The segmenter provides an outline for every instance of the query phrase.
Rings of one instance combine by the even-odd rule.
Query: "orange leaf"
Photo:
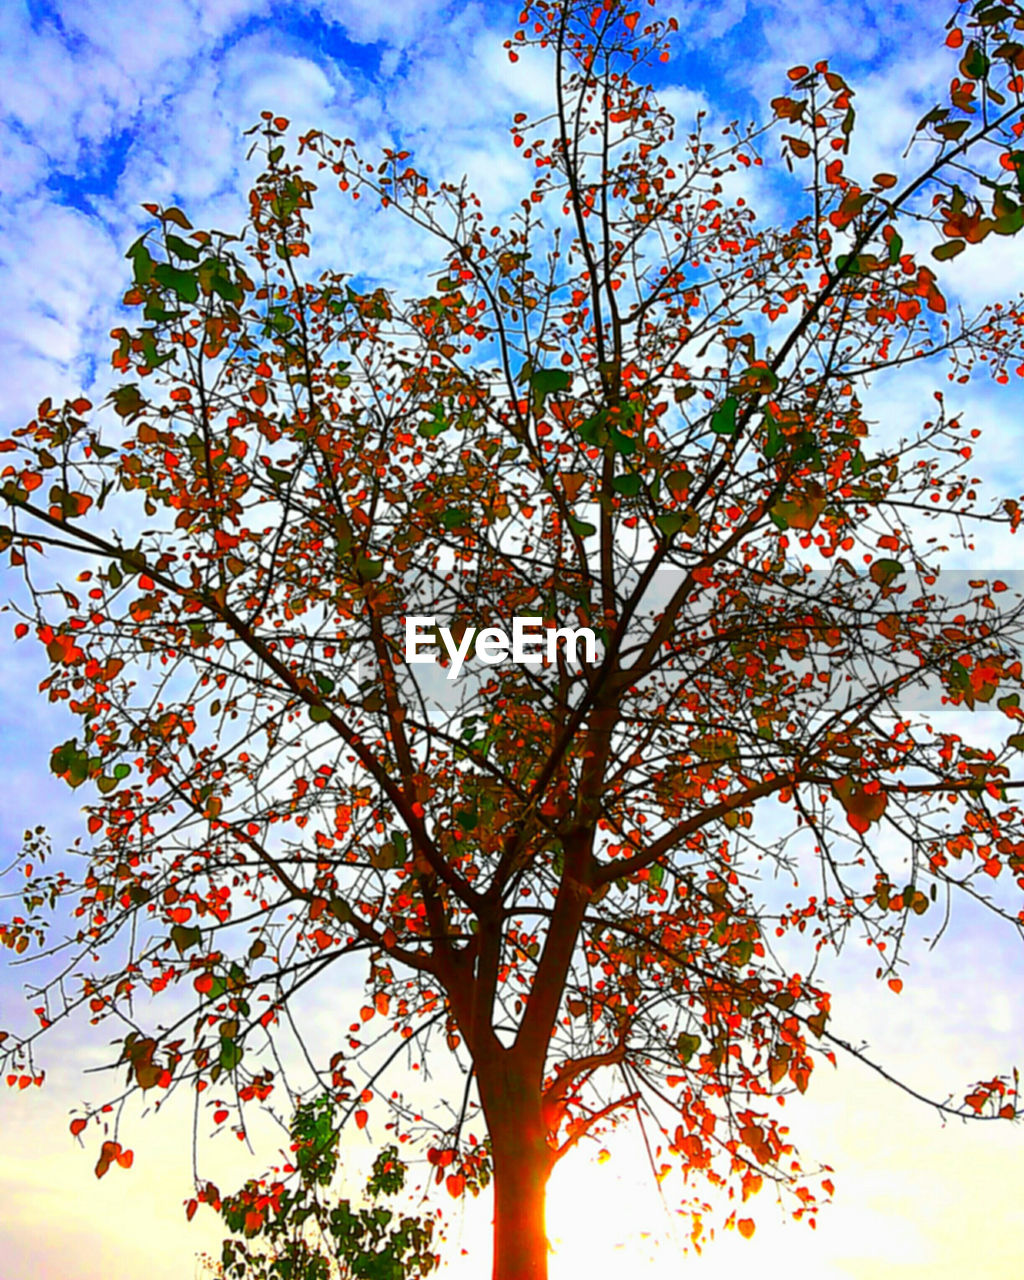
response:
[[[898,994],[902,991],[903,983],[901,979],[897,978],[892,978],[888,980],[888,985],[891,990]]]
[[[368,1112],[364,1109],[360,1109],[355,1112],[354,1118],[358,1128],[361,1129],[365,1128],[368,1120]]]
[[[446,1180],[446,1186],[449,1193],[453,1198],[457,1198],[462,1194],[464,1186],[465,1180],[463,1175],[461,1173],[449,1175]]]
[[[755,1224],[753,1220],[748,1218],[744,1218],[737,1221],[737,1227],[741,1235],[746,1239],[750,1239],[753,1235],[755,1231]]]

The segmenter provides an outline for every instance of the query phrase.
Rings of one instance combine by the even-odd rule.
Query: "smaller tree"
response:
[[[399,1216],[380,1201],[397,1195],[404,1187],[407,1170],[395,1146],[387,1146],[376,1156],[365,1190],[368,1206],[354,1209],[350,1200],[333,1200],[330,1191],[338,1170],[340,1127],[331,1095],[325,1094],[297,1106],[290,1129],[292,1161],[260,1179],[251,1179],[237,1192],[222,1199],[216,1188],[209,1184],[202,1194],[218,1210],[233,1235],[224,1241],[220,1260],[211,1273],[223,1280],[401,1280],[428,1276],[440,1262],[433,1250],[435,1224],[431,1217]],[[193,1213],[198,1201],[191,1201],[188,1212]]]

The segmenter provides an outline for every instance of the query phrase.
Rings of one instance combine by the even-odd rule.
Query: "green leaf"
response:
[[[244,295],[243,288],[230,279],[228,264],[219,259],[211,257],[203,260],[195,271],[205,295],[214,292],[228,303],[239,303]]]
[[[358,575],[365,580],[374,580],[380,577],[383,571],[384,565],[383,561],[375,561],[366,556],[361,556],[356,562],[356,570]]]
[[[479,811],[475,805],[471,808],[454,810],[454,819],[456,823],[463,831],[468,832],[472,831],[476,826],[479,821]]]
[[[175,318],[178,313],[163,307],[155,297],[150,297],[146,303],[143,312],[143,318],[148,321],[159,323]]]
[[[178,257],[193,262],[199,262],[199,249],[194,245],[173,234],[167,234],[166,241],[168,249]]]
[[[836,259],[836,267],[839,274],[848,276],[865,274],[865,268],[864,255],[851,255],[839,254]]]
[[[328,906],[331,913],[340,923],[345,923],[353,918],[352,908],[345,900],[339,897],[335,897],[330,899]]]
[[[981,80],[985,78],[991,65],[990,60],[975,42],[971,42],[966,55],[961,63],[961,67],[969,78],[976,80]]]
[[[419,425],[417,429],[419,435],[428,439],[433,439],[448,429],[451,424],[446,417],[443,407],[439,404],[435,404],[432,409],[432,415],[431,419]]]
[[[641,478],[634,473],[613,477],[612,484],[613,490],[627,497],[632,497],[638,494],[642,486]]]
[[[744,389],[755,389],[760,393],[769,393],[777,389],[779,382],[778,376],[772,369],[762,366],[749,366],[740,376],[741,382],[745,384]]]
[[[179,955],[183,955],[186,950],[199,945],[201,937],[200,929],[179,924],[173,927],[170,932],[170,937],[178,951]]]
[[[534,411],[540,413],[546,396],[567,389],[571,383],[571,376],[567,371],[552,369],[536,369],[529,375],[529,384],[533,395]]]
[[[993,229],[998,235],[1016,235],[1024,226],[1024,208],[1017,207],[1002,215],[996,219]]]
[[[570,514],[568,518],[568,522],[572,531],[582,538],[586,538],[594,535],[597,531],[596,526],[586,521],[581,520]]]
[[[571,383],[571,376],[566,370],[546,369],[537,369],[530,376],[529,381],[531,390],[543,397],[558,391],[567,389]]]
[[[334,691],[335,685],[335,681],[329,677],[318,673],[314,678],[317,685],[321,693],[325,695],[329,695]]]
[[[890,585],[897,576],[905,572],[904,567],[897,561],[890,559],[882,559],[874,562],[870,567],[869,574],[872,581],[877,585],[884,588]]]
[[[902,252],[903,248],[903,239],[898,233],[893,232],[888,245],[888,259],[890,264],[893,265],[897,263]]]
[[[615,451],[625,456],[629,456],[635,453],[637,447],[635,438],[628,436],[612,427],[610,431],[610,440]]]
[[[667,538],[671,537],[681,529],[684,523],[684,516],[677,512],[667,512],[656,517],[655,523],[658,528]]]
[[[266,322],[266,330],[275,332],[282,336],[290,332],[295,326],[295,319],[282,306],[275,306],[269,310]]]
[[[132,260],[134,280],[137,285],[148,285],[153,275],[154,262],[145,244],[145,235],[133,244],[125,254],[125,258]]]
[[[330,709],[321,705],[310,706],[309,713],[310,719],[315,723],[322,723],[328,721],[332,714]]]
[[[962,240],[950,240],[934,247],[931,252],[933,257],[937,260],[944,261],[951,259],[963,252],[966,247],[966,242]]]
[[[676,1048],[680,1058],[683,1063],[687,1063],[700,1046],[700,1037],[696,1035],[682,1033],[677,1037],[676,1044]]]
[[[243,1055],[243,1049],[236,1041],[228,1039],[222,1039],[220,1048],[219,1061],[223,1069],[227,1071],[233,1071],[239,1064]]]
[[[603,428],[607,415],[605,410],[600,410],[598,413],[584,420],[579,427],[579,435],[584,442],[596,446],[601,446],[606,438],[603,434]]]
[[[765,457],[770,460],[775,457],[783,446],[785,438],[779,428],[779,424],[771,413],[765,413],[765,423],[767,428],[765,442],[763,447]]]
[[[441,516],[441,522],[446,530],[466,526],[471,518],[471,512],[468,508],[453,507],[444,511]]]
[[[716,409],[711,419],[711,430],[717,434],[728,436],[732,436],[737,428],[737,415],[738,401],[736,397],[730,396]]]
[[[161,263],[154,268],[153,277],[158,283],[172,291],[178,298],[187,303],[193,303],[197,300],[199,291],[198,280],[195,272],[182,270],[174,267],[167,263]]]

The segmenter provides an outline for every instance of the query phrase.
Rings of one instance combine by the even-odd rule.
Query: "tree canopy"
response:
[[[644,77],[667,54],[674,25],[651,5],[530,3],[507,52],[539,45],[551,70],[551,102],[538,120],[516,114],[511,135],[532,173],[515,216],[495,224],[464,182],[434,181],[401,149],[367,162],[352,141],[315,130],[291,142],[288,121],[267,111],[252,137],[261,161],[241,235],[194,227],[181,208],[145,205],[153,224],[128,250],[135,321],[113,331],[119,384],[105,406],[44,400],[33,421],[0,443],[8,518],[0,543],[28,585],[16,631],[43,644],[52,668],[42,690],[82,720],[49,767],[86,798],[88,846],[55,863],[41,831],[29,835],[19,907],[0,934],[16,956],[39,947],[51,968],[34,1000],[40,1028],[1,1042],[11,1079],[34,1075],[38,1039],[76,1011],[117,1034],[126,1094],[188,1092],[220,1122],[285,1088],[272,1044],[299,991],[362,977],[362,1004],[339,999],[338,1051],[311,1066],[331,1099],[361,1129],[378,1110],[399,1143],[421,1142],[431,1171],[455,1198],[494,1180],[496,1280],[546,1275],[543,1192],[552,1167],[585,1137],[626,1119],[642,1124],[656,1174],[676,1165],[745,1202],[769,1179],[810,1219],[832,1183],[800,1168],[775,1100],[807,1087],[816,1059],[861,1052],[829,1032],[830,994],[786,961],[778,940],[804,933],[812,956],[861,938],[878,952],[878,976],[898,991],[908,922],[966,894],[1019,930],[1024,841],[1012,762],[1021,749],[1021,603],[1000,582],[971,577],[958,596],[941,573],[950,531],[978,522],[1018,529],[1021,497],[982,503],[969,467],[979,430],[934,396],[919,427],[875,428],[863,404],[872,377],[931,359],[959,385],[983,375],[1004,383],[1023,368],[1020,300],[994,300],[973,317],[947,306],[941,264],[1024,225],[1024,8],[1019,4],[961,6],[949,29],[949,94],[919,122],[910,177],[849,172],[855,91],[831,65],[795,66],[763,124],[720,130],[674,121]],[[317,263],[313,206],[325,185],[414,224],[438,246],[437,270],[407,299],[376,286],[368,263]],[[1008,722],[1004,747],[981,747],[907,709],[907,692],[922,688],[965,712],[994,701]],[[795,217],[769,226],[752,209],[765,173],[781,160],[794,175]],[[994,1075],[945,1111],[1016,1118],[1016,1080]],[[466,1081],[450,1114],[411,1066],[444,1057]],[[103,1131],[97,1174],[130,1160],[106,1111],[75,1118],[72,1132]],[[499,637],[519,619],[577,641],[510,654]],[[54,556],[82,561],[75,585],[50,580]],[[409,661],[407,619],[439,642]],[[767,885],[776,868],[799,884],[786,904]],[[224,1207],[218,1188],[202,1182],[195,1197]]]

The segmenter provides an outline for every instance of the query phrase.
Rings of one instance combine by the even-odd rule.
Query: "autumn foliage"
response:
[[[1024,372],[1020,303],[997,299],[973,317],[948,304],[943,263],[1024,226],[1024,7],[976,5],[949,29],[949,94],[918,125],[910,177],[854,172],[855,92],[831,65],[795,66],[762,127],[717,131],[672,120],[644,78],[665,57],[674,25],[643,6],[531,3],[507,50],[539,45],[552,66],[552,104],[539,123],[517,114],[511,139],[533,174],[514,216],[494,223],[462,183],[436,183],[401,149],[367,163],[351,141],[315,131],[290,144],[288,121],[266,113],[253,138],[263,162],[241,236],[195,228],[182,210],[146,205],[153,223],[129,250],[132,321],[113,331],[119,384],[104,407],[43,401],[34,420],[3,443],[4,550],[36,589],[18,607],[51,663],[41,689],[80,721],[49,762],[87,807],[88,849],[49,861],[41,833],[26,851],[21,906],[1,931],[13,955],[47,944],[51,922],[71,920],[65,974],[36,998],[39,1030],[3,1040],[12,1080],[35,1075],[35,1044],[48,1026],[79,1011],[118,1036],[126,1093],[190,1092],[220,1125],[269,1097],[282,1081],[268,1047],[308,983],[338,1003],[338,1042],[316,1066],[348,1124],[386,1123],[398,1141],[422,1144],[431,1176],[455,1198],[495,1182],[495,1278],[545,1276],[543,1193],[551,1168],[583,1139],[627,1119],[644,1124],[655,1172],[685,1171],[696,1240],[702,1235],[702,1179],[743,1203],[770,1179],[809,1220],[832,1185],[801,1170],[776,1100],[806,1089],[816,1060],[856,1051],[829,1031],[830,995],[776,955],[779,939],[803,936],[809,956],[857,938],[876,950],[878,977],[899,990],[904,935],[913,920],[965,892],[1011,922],[1024,920],[1024,818],[1015,797],[1022,675],[1020,601],[981,573],[951,599],[941,569],[951,530],[1020,523],[1020,497],[982,505],[969,466],[979,431],[936,392],[917,427],[872,428],[864,402],[870,379],[927,359],[952,393],[974,377],[1005,383]],[[456,681],[403,659],[403,621],[429,615],[458,634],[528,616],[598,634],[597,661],[489,665]],[[366,282],[366,263],[315,264],[312,204],[332,187],[359,201],[364,217],[407,219],[437,246],[439,270],[406,299]],[[998,750],[936,728],[905,699],[921,687],[961,712],[997,704],[1009,732]],[[748,203],[779,154],[792,171],[793,221],[766,226]],[[1016,1084],[997,1075],[947,1111],[1015,1117]],[[453,1120],[409,1067],[426,1055],[467,1082]],[[778,867],[806,887],[785,903],[764,888]],[[337,997],[341,972],[366,979],[361,1007]],[[70,555],[82,562],[74,587],[49,582]],[[126,1160],[114,1136],[104,1142],[97,1173]]]

